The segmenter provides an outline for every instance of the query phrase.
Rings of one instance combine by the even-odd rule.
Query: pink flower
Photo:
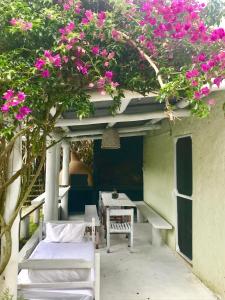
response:
[[[108,54],[107,50],[105,49],[103,50],[102,50],[100,54],[101,54],[102,57],[106,57]]]
[[[206,55],[204,53],[200,53],[202,54],[199,54],[197,58],[199,62],[204,62],[206,59]]]
[[[23,92],[19,91],[17,94],[17,96],[18,100],[23,101],[25,100],[26,96],[27,95]]]
[[[110,52],[108,55],[108,59],[110,60],[114,58],[115,56],[115,52]]]
[[[61,58],[59,54],[56,55],[51,57],[50,58],[51,63],[52,62],[55,67],[61,67],[62,61],[61,63]]]
[[[85,38],[85,33],[83,32],[81,32],[79,36],[79,39],[82,40]]]
[[[67,3],[66,2],[63,6],[63,8],[66,12],[67,11],[69,10],[71,6]]]
[[[99,12],[98,15],[98,23],[97,23],[99,27],[103,26],[106,18],[106,14],[103,10],[102,12]]]
[[[190,70],[186,72],[186,78],[189,79],[196,77],[200,76],[199,75],[199,71],[196,69],[192,69],[194,70]]]
[[[23,120],[26,116],[32,112],[30,108],[25,106],[20,108],[18,113],[16,114],[15,118],[18,120]]]
[[[46,63],[47,62],[43,59],[39,58],[40,59],[37,59],[35,63],[35,67],[39,70],[42,70]]]
[[[89,83],[88,87],[89,85],[89,88],[93,88],[95,86],[94,83]]]
[[[121,37],[119,32],[117,30],[113,29],[111,35],[112,33],[112,38],[117,41],[120,40]]]
[[[112,89],[113,88],[115,88],[119,86],[119,83],[117,82],[111,82]]]
[[[192,86],[194,86],[194,87],[198,86],[198,82],[194,80],[193,82],[192,80]]]
[[[48,50],[45,50],[44,52],[44,56],[47,58],[51,57],[52,56],[52,52]]]
[[[195,91],[194,95],[195,99],[199,100],[201,97],[201,93],[199,91]]]
[[[74,22],[70,22],[65,28],[65,32],[68,33],[69,33],[75,29],[75,25]]]
[[[45,78],[49,78],[50,77],[50,73],[49,70],[45,69],[47,70],[43,70],[41,74],[42,77]]]
[[[82,18],[81,24],[82,22],[83,25],[87,25],[89,22],[90,21],[86,18]]]
[[[220,77],[216,77],[213,81],[214,84],[216,84],[218,88],[219,88],[222,81],[223,81],[223,77],[219,76]]]
[[[69,50],[70,50],[74,47],[71,45],[66,45],[66,49]]]
[[[88,66],[86,65],[84,65],[84,63],[80,61],[78,61],[75,63],[78,71],[84,75],[87,75],[88,73]]]
[[[111,81],[113,77],[113,72],[111,71],[106,71],[104,76],[109,80]]]
[[[21,29],[25,31],[33,29],[32,28],[33,24],[30,22],[23,22],[21,25]]]
[[[98,55],[100,51],[100,50],[99,46],[93,46],[91,50],[94,55]]]
[[[93,12],[90,10],[86,10],[85,14],[86,18],[90,21],[92,20],[94,16],[93,17]]]
[[[12,26],[16,26],[18,22],[18,20],[14,18],[12,18],[9,22]]]
[[[97,85],[97,87],[100,88],[100,89],[104,87],[105,83],[105,78],[102,78],[102,77],[98,80]]]
[[[9,106],[6,104],[5,104],[1,106],[1,110],[3,113],[7,113],[9,110]]]
[[[206,73],[210,70],[210,66],[207,64],[205,63],[201,65],[201,68],[204,73]]]
[[[10,100],[14,95],[14,90],[6,90],[8,91],[3,94],[3,99],[8,100]]]
[[[203,87],[200,92],[201,92],[202,95],[206,96],[210,93],[210,89],[207,87]]]
[[[104,67],[108,67],[109,66],[109,62],[107,61],[105,62],[104,63]]]
[[[63,56],[62,58],[65,63],[68,63],[69,59],[68,56]]]
[[[101,20],[105,20],[106,18],[106,13],[103,11],[102,11],[98,13],[98,19]]]
[[[207,101],[208,105],[212,106],[216,105],[216,100],[214,99],[210,99]]]

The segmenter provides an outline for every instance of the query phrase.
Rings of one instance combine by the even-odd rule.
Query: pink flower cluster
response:
[[[17,107],[19,108],[17,110],[16,109],[15,118],[18,120],[23,120],[27,115],[31,113],[31,109],[30,108],[26,106],[22,106],[18,107],[19,105],[23,103],[25,101],[26,97],[25,93],[21,91],[20,91],[16,93],[15,92],[14,90],[7,90],[3,95],[2,99],[3,98],[5,102],[1,107],[2,114],[3,113],[8,113],[12,107]]]
[[[20,28],[23,31],[27,31],[32,29],[33,24],[31,22],[27,22],[22,19],[20,19],[12,18],[10,21],[10,23],[12,26]]]
[[[52,51],[46,50],[44,52],[44,57],[36,59],[35,65],[34,65],[37,70],[41,71],[41,76],[44,78],[46,78],[50,77],[50,71],[46,68],[52,66],[53,66],[57,68],[61,68],[63,60],[64,62],[68,62],[68,57],[64,55],[62,59],[60,55],[61,54],[57,54],[53,55]]]
[[[143,34],[138,38],[139,42],[149,50],[152,54],[156,54],[155,46],[154,44],[159,39],[173,39],[178,40],[185,39],[192,43],[200,43],[211,44],[218,41],[225,41],[225,30],[222,28],[218,28],[211,31],[205,24],[201,18],[201,11],[205,8],[205,4],[194,0],[172,0],[167,2],[160,0],[146,0],[141,3],[140,10],[141,15],[139,23],[143,28]],[[149,26],[153,34],[150,40],[146,33]],[[203,62],[204,57],[200,57]],[[206,69],[204,65],[202,69]]]

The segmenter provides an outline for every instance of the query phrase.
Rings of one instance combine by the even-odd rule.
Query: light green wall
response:
[[[144,140],[144,200],[176,228],[176,198],[174,194],[174,156],[175,138],[184,135],[191,134],[193,147],[193,271],[206,284],[225,299],[225,121],[222,106],[225,101],[225,92],[218,92],[212,96],[217,100],[217,104],[208,118],[202,120],[191,117],[175,122],[170,133],[168,121],[163,121],[162,128],[158,131],[149,134]],[[176,235],[175,230],[169,232],[166,238],[169,246],[174,249],[176,244]]]

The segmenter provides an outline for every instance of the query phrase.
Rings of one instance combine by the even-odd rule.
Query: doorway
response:
[[[191,261],[192,259],[192,199],[193,185],[192,162],[192,141],[191,136],[186,136],[184,137],[177,138],[176,143],[176,187],[177,209],[177,247],[179,252],[186,258]]]

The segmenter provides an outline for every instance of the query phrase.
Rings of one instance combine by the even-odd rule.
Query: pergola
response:
[[[150,93],[144,96],[136,92],[126,90],[124,93],[125,98],[122,99],[121,105],[114,116],[110,111],[113,101],[110,95],[102,95],[97,91],[90,93],[90,100],[93,104],[94,108],[94,114],[88,118],[80,119],[76,116],[75,111],[71,110],[63,113],[56,123],[56,126],[65,138],[62,143],[58,143],[54,146],[48,149],[46,163],[46,185],[45,189],[46,193],[44,212],[45,221],[56,219],[58,218],[58,201],[56,201],[59,188],[58,181],[60,165],[60,148],[62,145],[63,151],[62,176],[61,184],[65,186],[69,184],[69,171],[70,149],[69,143],[73,141],[102,139],[103,132],[107,128],[116,128],[120,137],[145,136],[149,130],[160,130],[160,121],[168,117],[165,111],[165,103],[161,103],[156,99],[157,93]],[[190,116],[190,112],[185,101],[178,102],[174,99],[173,103],[174,109],[174,117],[180,118]],[[68,193],[61,200],[62,219],[68,219]]]

